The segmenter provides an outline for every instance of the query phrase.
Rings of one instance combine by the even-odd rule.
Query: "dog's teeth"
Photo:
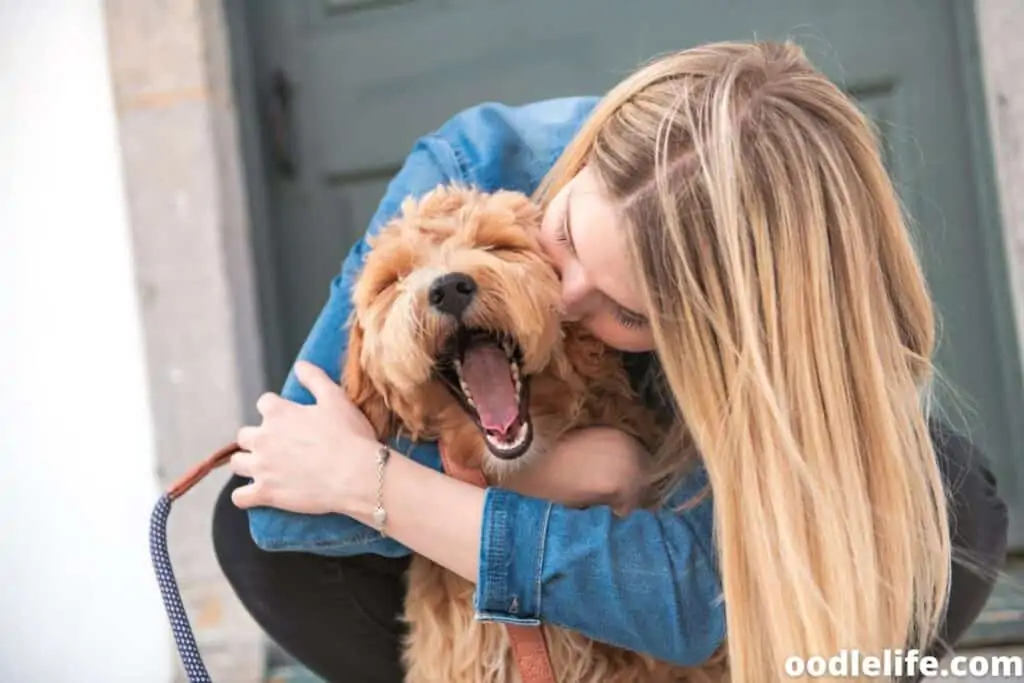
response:
[[[486,434],[485,438],[498,449],[504,451],[512,451],[521,447],[528,437],[530,428],[530,423],[526,421],[522,426],[515,440],[510,443],[503,442],[498,440],[490,434]]]
[[[512,448],[517,448],[523,444],[527,436],[530,427],[530,423],[526,421],[523,425],[517,438],[513,444],[512,443]]]

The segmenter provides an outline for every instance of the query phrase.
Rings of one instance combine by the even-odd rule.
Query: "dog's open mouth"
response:
[[[498,458],[509,460],[522,456],[530,447],[533,436],[528,411],[529,377],[522,374],[520,349],[513,338],[507,334],[477,329],[460,328],[449,339],[437,365],[446,385],[480,429],[490,452]]]

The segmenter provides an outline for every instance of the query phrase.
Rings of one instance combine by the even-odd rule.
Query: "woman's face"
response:
[[[565,319],[581,322],[597,337],[610,346],[624,351],[637,352],[649,351],[655,348],[647,314],[641,299],[639,281],[630,264],[624,226],[613,204],[603,195],[595,175],[586,167],[552,199],[544,216],[541,231],[541,245],[553,260],[560,275]]]

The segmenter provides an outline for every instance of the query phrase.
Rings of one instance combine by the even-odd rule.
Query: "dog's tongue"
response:
[[[516,422],[519,416],[519,407],[516,393],[512,380],[509,362],[504,352],[495,346],[487,345],[478,345],[467,350],[462,361],[462,378],[469,389],[484,429],[505,436]]]

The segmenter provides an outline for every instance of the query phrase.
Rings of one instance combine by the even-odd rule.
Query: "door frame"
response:
[[[240,141],[240,150],[247,191],[246,202],[250,228],[249,243],[258,291],[257,301],[262,325],[263,381],[267,390],[278,391],[281,387],[270,387],[269,378],[284,376],[287,363],[284,359],[284,343],[281,331],[283,318],[272,250],[273,246],[272,215],[266,174],[268,154],[265,145],[265,131],[261,112],[267,104],[267,94],[258,82],[255,54],[252,45],[249,25],[247,0],[221,0],[224,8],[225,30],[228,35],[230,69],[237,106],[236,112]]]
[[[1004,408],[1010,417],[1024,415],[1024,353],[1021,346],[1024,335],[1018,328],[1016,311],[1024,308],[1024,292],[1013,292],[1011,273],[1024,268],[1024,263],[1014,263],[1015,253],[1007,247],[1011,240],[999,208],[1000,190],[996,172],[993,137],[989,122],[987,90],[976,3],[952,2],[959,54],[957,59],[964,88],[970,155],[971,174],[974,179],[975,210],[980,222],[978,230],[987,264],[987,286],[995,310],[1007,313],[996,317],[1000,363],[1005,370],[999,390],[1004,398]],[[284,376],[289,361],[285,357],[281,327],[283,302],[279,300],[273,265],[272,207],[268,199],[267,158],[260,112],[265,103],[265,94],[257,81],[245,0],[223,0],[229,36],[234,83],[251,229],[251,249],[258,282],[258,299],[264,337],[263,341],[265,378]],[[1024,489],[1024,460],[1010,464],[992,457],[1004,488]],[[1024,499],[1011,508],[1010,545],[1024,554]],[[1024,421],[1010,419],[1012,441],[1024,450]],[[1009,182],[1003,191],[1012,191]],[[324,282],[324,297],[328,283]]]

